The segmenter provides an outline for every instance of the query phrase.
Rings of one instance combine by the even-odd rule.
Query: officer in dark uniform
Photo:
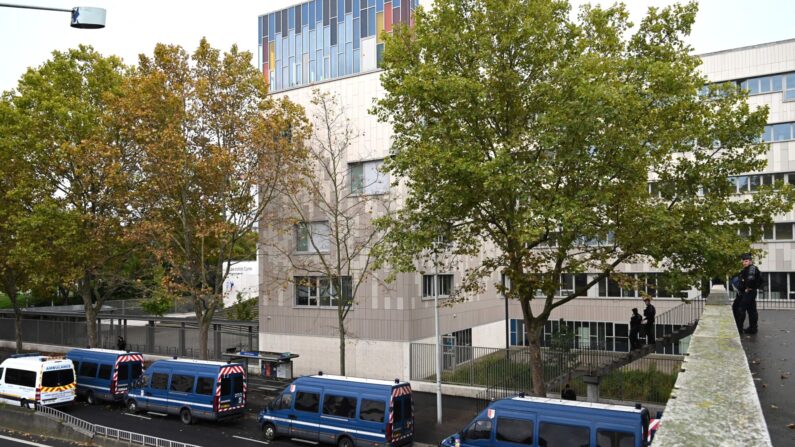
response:
[[[639,338],[642,320],[642,316],[638,312],[638,308],[633,308],[629,326],[631,331],[629,333],[631,349],[633,350],[638,349],[642,346]]]
[[[756,334],[758,330],[758,315],[756,303],[757,290],[762,283],[762,274],[758,267],[753,264],[751,253],[745,253],[741,257],[743,268],[733,283],[737,291],[737,296],[736,303],[733,307],[736,324],[739,332],[749,334]],[[748,328],[743,328],[747,312],[749,323]]]
[[[647,339],[647,344],[651,345],[655,345],[655,323],[656,311],[655,307],[651,304],[651,300],[648,296],[643,299],[646,305],[643,313],[645,322],[644,332],[645,332]]]

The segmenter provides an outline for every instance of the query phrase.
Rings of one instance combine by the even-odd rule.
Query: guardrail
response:
[[[66,425],[83,434],[90,437],[101,436],[108,438],[126,442],[135,445],[158,447],[200,447],[196,445],[184,443],[132,432],[116,429],[100,425],[93,424],[51,407],[46,406],[36,403],[35,410],[48,418],[62,422]]]

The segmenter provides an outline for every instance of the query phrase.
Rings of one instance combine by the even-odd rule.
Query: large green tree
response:
[[[38,200],[37,205],[15,227],[18,237],[15,255],[30,266],[31,280],[39,284],[61,285],[82,298],[86,314],[89,346],[97,346],[96,317],[106,299],[130,283],[129,255],[136,249],[128,236],[135,219],[128,204],[128,195],[136,178],[137,155],[126,151],[108,114],[111,104],[118,95],[126,69],[117,57],[104,57],[87,45],[64,52],[54,52],[52,58],[39,67],[29,69],[19,80],[17,88],[8,98],[20,121],[16,149],[32,167],[26,180]]]
[[[261,74],[251,63],[251,54],[233,47],[223,54],[203,39],[191,56],[182,47],[157,44],[152,57],[141,56],[138,65],[125,85],[121,99],[114,105],[114,114],[125,144],[140,155],[141,180],[132,206],[143,219],[136,231],[141,244],[149,249],[166,269],[163,284],[165,291],[191,300],[200,329],[200,352],[205,359],[208,355],[208,331],[215,312],[223,306],[222,285],[229,272],[230,263],[242,247],[250,246],[250,236],[264,209],[271,202],[276,186],[290,183],[299,163],[307,156],[302,147],[308,128],[301,108],[286,100],[276,101],[269,97]]]
[[[417,9],[413,29],[401,28],[387,38],[382,79],[386,94],[374,108],[380,119],[393,125],[395,134],[388,169],[407,185],[405,207],[389,224],[394,230],[383,250],[401,270],[414,270],[418,257],[439,246],[433,243],[440,235],[450,240],[454,254],[483,256],[481,264],[465,272],[460,295],[481,290],[485,279],[502,272],[510,281],[510,289],[498,288],[520,302],[533,361],[531,367],[534,394],[545,395],[540,335],[553,310],[579,297],[608,275],[616,275],[626,263],[647,262],[665,271],[682,272],[682,279],[696,285],[699,279],[725,273],[736,265],[736,256],[761,237],[760,227],[771,223],[771,215],[791,209],[789,188],[766,188],[750,196],[735,196],[730,176],[762,169],[767,146],[759,142],[768,110],[750,110],[744,93],[732,85],[712,86],[706,93],[698,94],[707,81],[698,71],[700,62],[683,39],[690,31],[698,8],[693,3],[649,10],[634,33],[623,5],[606,8],[584,6],[573,19],[567,0],[437,0],[432,10]],[[592,272],[589,281],[566,296],[557,297],[562,273]],[[751,237],[738,237],[738,232],[751,226]]]

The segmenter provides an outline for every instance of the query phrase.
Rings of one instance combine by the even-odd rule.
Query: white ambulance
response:
[[[22,354],[11,356],[0,364],[0,402],[31,408],[37,403],[50,406],[68,405],[74,401],[76,386],[75,375],[72,361],[67,359],[49,357],[38,354]]]

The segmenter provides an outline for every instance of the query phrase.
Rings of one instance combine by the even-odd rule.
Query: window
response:
[[[597,432],[597,447],[635,447],[635,436],[631,433],[599,429]]]
[[[168,374],[164,373],[152,373],[151,386],[154,389],[160,389],[164,390],[167,389],[168,379]]]
[[[303,253],[324,253],[329,251],[330,245],[330,230],[327,222],[314,222],[308,223],[304,222],[296,225],[295,229],[296,239],[296,252]]]
[[[376,422],[384,422],[385,409],[386,407],[385,403],[386,402],[366,399],[361,399],[360,418],[362,420]]]
[[[99,368],[99,371],[98,378],[106,380],[110,380],[111,377],[112,365],[108,364],[101,364]]]
[[[468,440],[486,439],[490,439],[491,435],[492,425],[492,420],[476,420],[468,427],[464,434],[464,438]]]
[[[132,365],[128,363],[122,363],[117,365],[117,376],[118,380],[122,381],[123,380],[127,380],[129,376],[129,367]]]
[[[234,377],[233,390],[234,394],[241,394],[243,391],[243,386],[244,380],[242,375]]]
[[[789,240],[793,239],[792,223],[775,223],[775,240]]]
[[[453,290],[453,274],[440,274],[434,275],[423,275],[423,283],[422,298],[434,298],[434,277],[438,278],[436,282],[437,286],[436,291],[439,297],[449,297]]]
[[[231,392],[231,379],[227,377],[228,378],[222,378],[221,381],[221,385],[220,383],[221,388],[220,395],[223,396],[228,396]]]
[[[293,395],[288,393],[285,393],[279,397],[273,405],[273,409],[290,409],[292,405]]]
[[[96,377],[98,367],[96,363],[88,362],[84,362],[80,365],[79,376],[88,377]]]
[[[296,295],[294,303],[298,306],[337,307],[340,298],[348,300],[352,300],[352,282],[351,277],[347,277],[329,279],[325,277],[294,277]]]
[[[28,387],[35,387],[36,381],[36,373],[32,371],[28,371],[12,368],[8,368],[6,371],[5,383],[8,384],[23,386]]]
[[[299,391],[296,396],[295,406],[295,410],[300,411],[312,412],[317,413],[319,409],[319,394],[310,392],[303,392]]]
[[[590,445],[590,431],[588,427],[582,427],[544,422],[540,422],[539,445],[552,446],[573,445],[571,446]]]
[[[509,418],[498,417],[497,421],[496,440],[499,441],[515,443],[529,445],[533,445],[533,421]]]
[[[68,385],[74,383],[74,374],[71,368],[65,369],[49,371],[45,371],[42,376],[42,387],[54,387]]]
[[[789,74],[785,76],[785,80],[786,84],[784,92],[784,100],[786,101],[791,100],[795,100],[795,74]]]
[[[331,395],[327,395],[324,397],[323,408],[323,414],[347,418],[352,418],[355,416],[356,404],[356,398],[354,397]]]
[[[179,392],[188,393],[192,391],[195,380],[193,376],[185,375],[173,374],[171,382],[171,391]]]
[[[383,164],[383,160],[370,161],[350,164],[351,193],[367,195],[376,194],[383,194],[389,192],[389,178],[387,173],[381,172]]]
[[[136,379],[141,376],[142,372],[142,365],[139,363],[132,363],[132,379]]]
[[[215,378],[205,377],[198,377],[196,385],[196,391],[195,389],[196,394],[207,395],[212,395],[213,386],[215,381]]]

